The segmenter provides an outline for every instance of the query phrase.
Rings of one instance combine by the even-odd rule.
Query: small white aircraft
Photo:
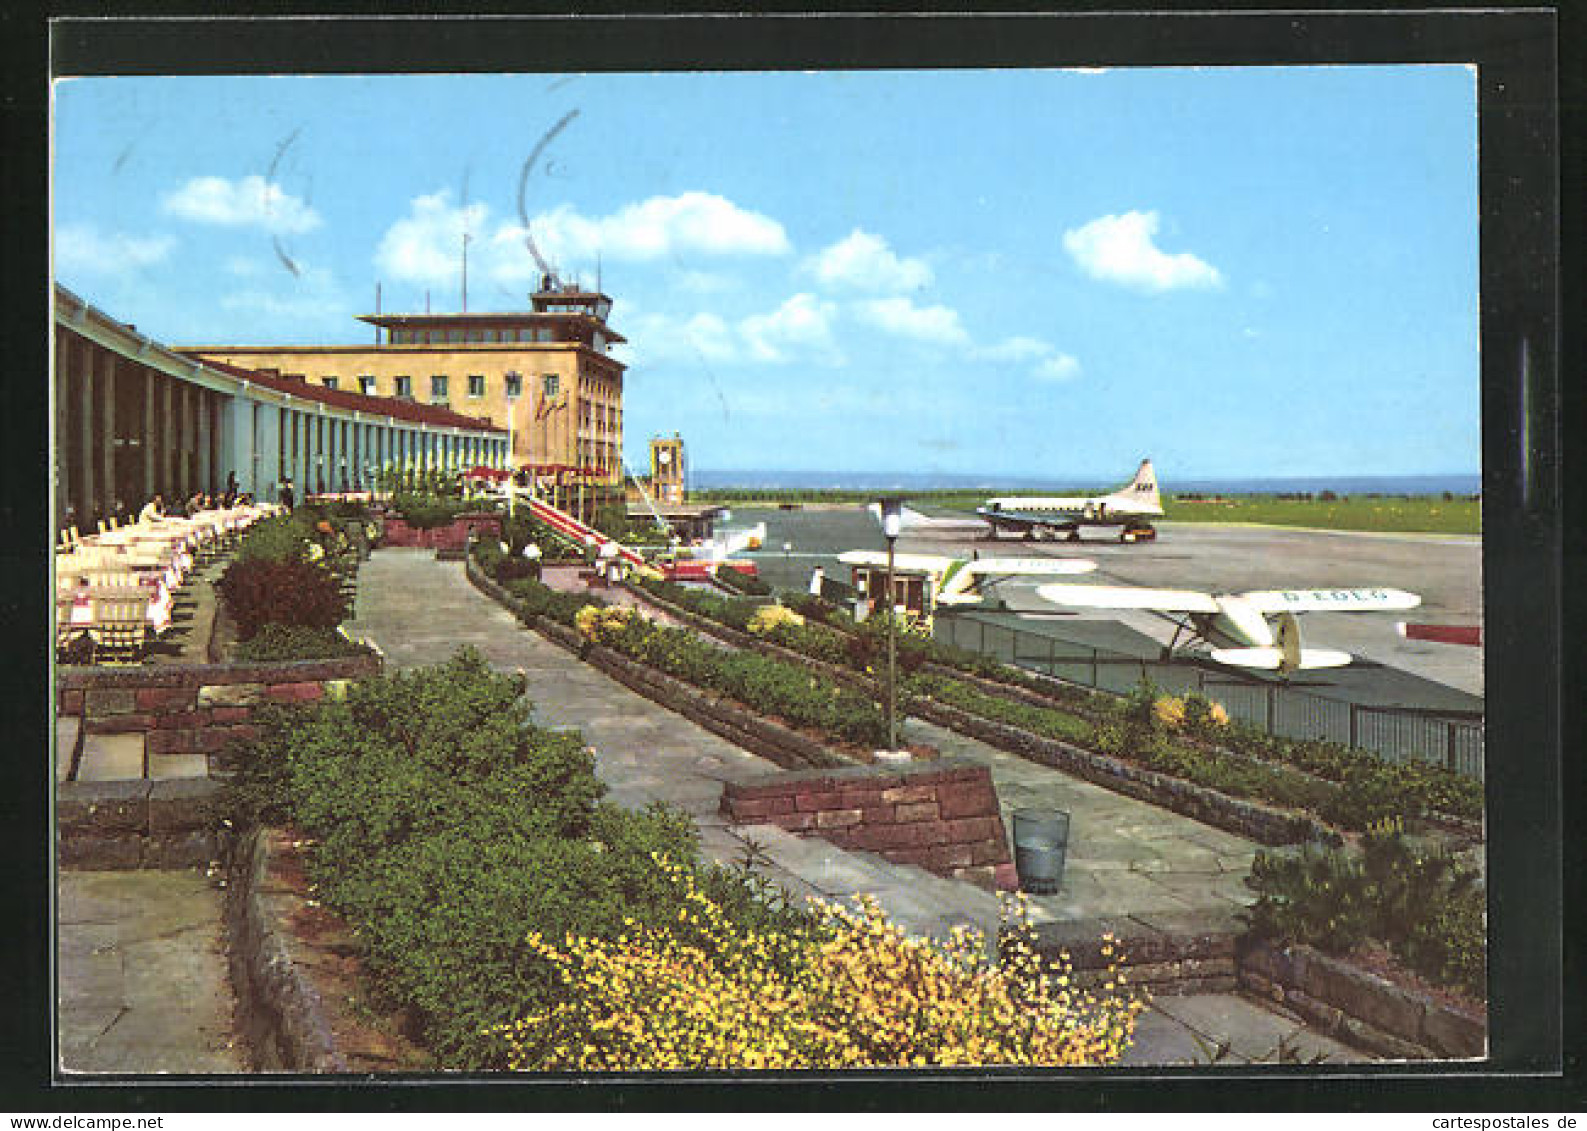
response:
[[[922,578],[923,613],[927,616],[936,605],[972,605],[983,600],[982,583],[1017,576],[1034,577],[1053,577],[1085,573],[1096,569],[1096,562],[1080,559],[1036,558],[994,558],[958,559],[935,555],[895,553],[893,563],[895,576]],[[859,568],[854,572],[877,576],[887,568],[886,551],[851,550],[838,555],[839,562]],[[871,592],[870,587],[859,585],[861,592]],[[820,579],[814,579],[813,592]]]
[[[1062,532],[1072,541],[1079,540],[1081,525],[1119,526],[1120,542],[1155,539],[1156,531],[1148,519],[1164,515],[1154,470],[1150,459],[1143,459],[1131,483],[1109,494],[1089,497],[1000,497],[987,499],[975,512],[990,524],[989,537],[994,539],[1002,532],[1021,533],[1028,539],[1051,538]]]
[[[1200,591],[1063,584],[1038,585],[1034,592],[1045,601],[1069,608],[1144,610],[1163,616],[1178,627],[1168,650],[1178,643],[1180,632],[1186,631],[1212,645],[1211,658],[1216,662],[1233,666],[1288,672],[1348,665],[1353,657],[1347,652],[1303,648],[1294,614],[1309,611],[1347,612],[1411,610],[1422,603],[1419,595],[1392,588],[1329,589],[1262,591],[1215,595]],[[1277,613],[1276,626],[1267,619]]]

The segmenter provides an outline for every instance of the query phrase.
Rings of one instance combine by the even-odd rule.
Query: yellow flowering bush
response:
[[[856,910],[816,901],[817,924],[806,936],[753,930],[729,920],[686,870],[657,857],[680,896],[677,922],[661,928],[625,920],[625,932],[614,941],[569,936],[559,945],[532,934],[529,947],[552,964],[563,984],[557,1005],[491,1030],[507,1043],[507,1065],[516,1070],[790,1069],[946,1065],[1103,1065],[1115,1062],[1127,1047],[1144,1003],[1124,993],[1124,976],[1113,967],[1101,994],[1077,989],[1067,968],[1051,966],[1033,951],[1021,904],[1016,927],[1005,932],[1001,962],[989,961],[981,933],[958,927],[946,942],[910,938],[868,897],[858,897]]]
[[[1173,696],[1159,696],[1153,704],[1153,712],[1158,722],[1171,731],[1180,729],[1185,721],[1185,701]]]
[[[574,625],[581,637],[593,643],[603,644],[610,643],[613,638],[627,628],[634,613],[632,609],[624,607],[597,607],[593,605],[586,605],[575,614]]]
[[[750,633],[760,636],[769,636],[782,627],[798,627],[804,625],[805,618],[793,610],[781,605],[774,605],[761,606],[750,618],[746,627]]]

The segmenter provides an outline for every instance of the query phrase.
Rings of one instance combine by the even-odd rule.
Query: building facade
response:
[[[623,386],[626,367],[608,354],[611,346],[625,341],[607,325],[611,298],[547,277],[531,298],[531,310],[519,312],[361,315],[361,320],[375,327],[376,343],[362,346],[189,346],[180,351],[188,356],[270,372],[313,386],[410,401],[486,418],[509,433],[513,469],[525,469],[549,485],[577,486],[608,493],[622,484]]]
[[[507,460],[508,433],[485,420],[438,407],[363,396],[222,362],[208,362],[164,347],[64,289],[55,287],[52,475],[58,523],[90,531],[97,520],[119,512],[133,513],[157,493],[173,504],[197,492],[219,494],[233,475],[239,490],[272,501],[284,479],[292,478],[298,497],[317,490],[354,490],[372,486],[377,472],[392,466],[459,470],[481,463],[500,467]]]

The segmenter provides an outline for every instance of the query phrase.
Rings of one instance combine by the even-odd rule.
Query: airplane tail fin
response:
[[[1141,508],[1153,511],[1160,514],[1162,510],[1157,478],[1150,458],[1142,460],[1132,481],[1112,494],[1110,498],[1127,502]]]

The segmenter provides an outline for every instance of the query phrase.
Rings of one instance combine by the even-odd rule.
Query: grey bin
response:
[[[1070,815],[1065,812],[1048,809],[1020,809],[1013,812],[1013,838],[1016,871],[1023,891],[1033,894],[1052,894],[1059,891],[1062,883],[1068,843]]]

